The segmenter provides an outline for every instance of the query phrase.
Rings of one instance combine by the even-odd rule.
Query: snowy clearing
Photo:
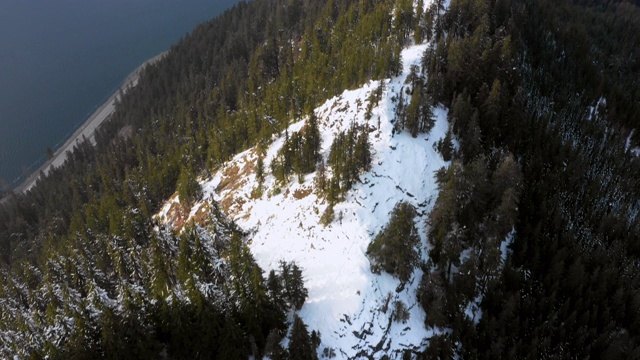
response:
[[[258,187],[255,170],[258,157],[256,149],[250,149],[236,156],[202,184],[204,199],[214,199],[239,226],[250,233],[250,248],[259,265],[267,272],[277,268],[280,260],[296,262],[303,270],[310,297],[298,314],[312,330],[320,331],[322,338],[319,354],[326,348],[332,348],[340,359],[367,353],[379,357],[386,354],[396,358],[404,349],[423,350],[434,332],[425,329],[424,320],[425,314],[415,298],[422,273],[418,268],[404,287],[397,278],[385,273],[378,275],[372,273],[366,251],[374,237],[388,221],[390,212],[399,201],[407,201],[417,208],[419,216],[415,220],[420,233],[422,258],[426,260],[428,246],[426,240],[425,220],[437,196],[434,172],[447,164],[435,149],[434,144],[445,136],[448,126],[446,109],[434,108],[435,126],[429,134],[420,134],[414,139],[408,132],[394,133],[393,122],[399,93],[407,88],[405,81],[412,65],[418,65],[427,45],[419,45],[403,50],[403,74],[396,78],[384,80],[384,93],[367,124],[365,114],[369,95],[381,84],[375,80],[358,89],[347,91],[329,100],[315,110],[322,137],[322,156],[326,159],[332,142],[337,133],[348,130],[354,121],[358,125],[368,124],[374,157],[371,171],[360,176],[360,181],[347,193],[345,201],[335,204],[335,221],[326,227],[320,224],[320,217],[329,204],[315,194],[313,182],[315,173],[307,175],[301,184],[294,175],[287,185],[278,190],[273,176],[266,174],[261,198],[253,198],[252,191]],[[410,312],[410,318],[405,324],[391,321],[393,303],[401,300]],[[284,143],[284,132],[267,149],[264,163],[266,169]],[[158,217],[167,221],[168,213],[178,198],[174,198],[162,208]],[[301,130],[304,120],[289,126],[289,133]],[[194,205],[189,215],[193,217],[204,202]]]

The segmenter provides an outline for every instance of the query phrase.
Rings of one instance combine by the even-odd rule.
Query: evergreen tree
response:
[[[320,196],[325,193],[328,187],[328,181],[327,177],[325,161],[321,158],[318,165],[317,173],[315,179],[315,187],[319,197]]]
[[[220,346],[216,354],[216,358],[225,359],[238,359],[247,357],[249,353],[247,345],[248,344],[248,340],[243,333],[239,325],[237,325],[233,316],[226,316],[224,326],[221,332]]]
[[[448,161],[452,160],[454,153],[453,155],[454,150],[453,145],[453,137],[451,129],[449,128],[446,133],[444,138],[438,141],[437,148],[442,156],[443,160]]]
[[[337,201],[347,192],[358,179],[361,171],[370,171],[372,158],[368,130],[367,126],[359,128],[354,125],[346,132],[338,133],[331,146],[328,159],[328,163],[332,168],[333,174],[332,178],[328,181],[327,198],[330,203]]]
[[[177,191],[178,195],[182,204],[188,207],[190,207],[194,202],[199,201],[202,195],[202,191],[200,185],[197,181],[195,175],[188,165],[181,170],[179,180],[178,178]]]
[[[267,338],[265,347],[264,351],[264,355],[273,360],[284,360],[288,358],[288,354],[286,350],[282,346],[280,343],[282,338],[277,331],[271,331]]]
[[[422,114],[421,109],[423,101],[422,100],[422,91],[421,86],[417,86],[417,88],[414,88],[413,94],[410,102],[406,109],[405,123],[405,127],[414,138],[420,131],[422,121],[421,118]]]
[[[395,113],[394,128],[394,132],[401,132],[405,127],[405,108],[406,106],[403,93],[404,88],[402,88],[399,94],[396,108]]]
[[[425,25],[424,14],[424,5],[422,1],[418,1],[417,3],[415,15],[415,19],[414,40],[415,44],[422,44]]]
[[[484,111],[481,120],[482,127],[485,131],[488,138],[494,140],[499,134],[498,126],[500,117],[502,99],[501,98],[502,86],[500,81],[497,78],[493,83],[488,97],[482,107]]]
[[[262,185],[264,181],[264,165],[263,158],[262,154],[259,154],[258,157],[256,165],[256,179],[260,185]]]
[[[285,294],[285,288],[283,285],[283,280],[280,275],[276,274],[274,270],[271,270],[268,276],[267,283],[268,294],[275,307],[279,309],[283,314],[287,309]]]
[[[372,159],[371,148],[372,146],[369,139],[369,130],[365,127],[361,132],[358,137],[355,146],[354,150],[355,168],[361,169],[366,172],[371,170],[371,165]]]
[[[287,263],[282,261],[280,262],[281,276],[283,282],[284,294],[290,306],[297,310],[301,309],[308,296],[308,291],[304,286],[304,282],[302,276],[302,271],[295,262]]]
[[[413,9],[413,0],[400,0],[395,2],[394,17],[394,29],[399,32],[399,37],[403,46],[408,38],[410,29],[413,29],[415,19]]]
[[[274,159],[271,164],[272,173],[280,183],[287,181],[289,174],[294,173],[298,175],[300,181],[302,182],[303,176],[316,170],[316,166],[321,157],[319,152],[321,144],[321,139],[316,116],[311,115],[300,132],[295,132],[290,137],[287,130],[285,133],[285,142]]]
[[[296,315],[294,315],[294,319],[292,327],[290,341],[288,350],[289,352],[289,359],[294,360],[314,360],[318,358],[316,349],[308,332],[306,324]]]
[[[303,149],[302,149],[305,159],[304,163],[305,163],[304,169],[306,173],[315,171],[316,165],[320,160],[321,136],[316,115],[312,112],[305,124],[305,128],[303,138]]]
[[[368,246],[367,253],[371,259],[372,263],[372,271],[377,272],[383,270],[398,277],[402,281],[408,281],[418,261],[419,257],[417,250],[419,243],[419,238],[415,224],[413,219],[417,216],[415,208],[408,203],[400,202],[393,209],[389,222],[376,237],[372,243]]]

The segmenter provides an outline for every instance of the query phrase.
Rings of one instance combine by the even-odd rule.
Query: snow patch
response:
[[[420,231],[422,259],[426,261],[428,247],[425,223],[437,196],[435,171],[447,165],[433,145],[444,137],[448,129],[447,110],[442,107],[434,108],[435,125],[429,134],[420,134],[415,138],[406,132],[394,134],[393,127],[398,96],[412,65],[419,65],[426,45],[416,45],[402,51],[403,75],[382,81],[384,92],[369,121],[365,116],[369,96],[381,85],[381,81],[372,81],[358,89],[346,91],[327,101],[315,110],[322,138],[321,154],[326,160],[333,140],[339,132],[346,131],[354,124],[363,125],[370,129],[373,158],[371,171],[360,176],[360,180],[347,194],[344,201],[334,205],[335,220],[326,227],[320,224],[320,217],[329,204],[314,192],[314,173],[305,176],[300,183],[295,176],[286,186],[278,186],[267,169],[260,197],[255,192],[259,185],[255,173],[258,154],[254,148],[237,155],[202,184],[203,199],[214,199],[238,225],[249,233],[250,248],[259,265],[267,272],[278,267],[280,261],[295,261],[303,270],[309,298],[298,314],[311,330],[320,331],[322,339],[319,354],[326,348],[333,348],[338,358],[350,358],[370,353],[376,358],[386,354],[397,358],[404,349],[423,350],[428,344],[428,338],[441,331],[425,329],[425,314],[417,300],[416,293],[423,272],[418,268],[406,284],[386,273],[372,274],[366,250],[375,236],[388,221],[391,211],[398,202],[405,201],[415,206],[419,215],[416,221]],[[284,132],[269,145],[263,160],[266,169],[284,144]],[[393,303],[402,300],[410,315],[405,323],[392,321]],[[178,200],[174,198],[161,209],[157,219],[165,221],[172,204]],[[304,120],[288,126],[287,132],[292,133],[301,130]],[[203,206],[204,200],[191,208],[191,217]]]
[[[516,233],[515,228],[511,230],[511,231],[501,243],[500,246],[500,250],[501,254],[500,256],[502,265],[506,262],[507,258],[512,252],[512,250],[508,248],[513,242]]]

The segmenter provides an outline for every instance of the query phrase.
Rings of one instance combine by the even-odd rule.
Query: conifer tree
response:
[[[313,111],[306,122],[303,139],[303,148],[302,150],[305,157],[305,164],[304,171],[307,173],[315,171],[316,165],[320,159],[321,137],[317,117]]]
[[[287,263],[282,261],[280,262],[281,276],[283,282],[284,294],[291,307],[292,307],[296,310],[300,310],[304,304],[308,296],[308,292],[304,285],[304,281],[302,275],[302,271],[295,262]]]
[[[460,136],[460,143],[461,153],[464,154],[464,158],[465,162],[472,160],[481,153],[482,147],[481,149],[482,144],[481,140],[482,136],[480,128],[478,124],[478,111],[476,110],[471,117],[471,118],[466,127],[460,128],[461,133]]]
[[[450,161],[453,157],[454,148],[453,145],[453,137],[452,132],[450,127],[446,133],[444,138],[439,141],[437,145],[438,150],[441,154],[443,159],[446,161]]]
[[[485,129],[486,136],[493,141],[497,140],[499,132],[498,128],[501,110],[501,106],[502,86],[500,80],[496,79],[493,83],[488,97],[482,106],[483,112],[481,119],[481,128]]]
[[[414,32],[414,40],[415,44],[421,44],[423,40],[423,36],[425,24],[424,13],[424,6],[423,1],[418,1],[417,3],[415,17],[415,24],[416,24]]]
[[[372,263],[372,271],[377,272],[383,270],[398,277],[402,281],[408,281],[419,258],[417,248],[419,242],[419,238],[414,219],[417,215],[414,207],[408,203],[400,202],[394,208],[391,214],[389,222],[375,238],[373,242],[368,246],[367,251]]]
[[[358,179],[361,171],[370,171],[372,158],[370,141],[367,127],[358,127],[354,125],[348,131],[339,133],[334,140],[331,146],[328,159],[328,163],[332,168],[333,174],[332,178],[328,181],[327,198],[331,203],[339,200],[345,192],[349,190]]]
[[[259,185],[262,185],[264,181],[264,165],[263,158],[262,154],[259,154],[258,157],[256,167],[256,180],[258,181]]]
[[[323,158],[321,158],[318,165],[317,173],[315,179],[315,186],[318,196],[324,195],[326,191],[328,187],[327,173],[325,162]]]
[[[294,360],[315,360],[318,358],[316,349],[314,346],[306,326],[300,317],[295,314],[291,332],[291,336],[288,350],[289,352],[289,359]]]
[[[288,131],[285,131],[285,140],[282,148],[281,148],[271,164],[272,173],[280,183],[287,181],[290,173],[294,172],[302,183],[304,174],[310,173],[316,170],[316,166],[320,158],[320,154],[321,138],[316,117],[313,113],[306,122],[302,130],[294,133],[289,136]]]
[[[225,318],[224,326],[221,332],[220,346],[217,351],[216,358],[225,359],[238,359],[247,357],[249,353],[247,345],[248,344],[248,340],[240,327],[236,322],[236,320],[229,313]]]
[[[289,283],[285,285],[289,297],[293,306],[296,310],[300,310],[304,304],[308,296],[308,292],[304,285],[304,282],[301,270],[295,262],[291,266],[291,271]]]
[[[403,46],[408,39],[410,29],[413,29],[414,23],[413,0],[400,0],[395,2],[394,17],[394,29],[398,34],[400,40],[400,44]]]
[[[199,183],[198,183],[194,173],[190,166],[182,167],[178,181],[177,188],[178,195],[182,204],[189,207],[195,202],[199,200],[202,195],[202,190]]]
[[[368,128],[364,127],[358,137],[354,150],[355,166],[359,169],[366,171],[370,171],[371,169],[372,156],[371,149],[372,146],[369,139],[369,133]]]
[[[421,109],[423,101],[422,100],[422,91],[421,86],[417,86],[417,88],[414,88],[413,94],[410,102],[406,110],[405,127],[413,137],[417,137],[417,136],[420,131],[421,118],[422,114]]]
[[[269,273],[267,280],[267,284],[268,294],[271,300],[278,309],[284,313],[287,309],[285,298],[285,289],[283,285],[283,281],[281,276],[277,274],[273,269]]]
[[[405,113],[406,115],[405,108],[406,106],[404,98],[404,88],[402,88],[400,92],[397,100],[397,104],[396,108],[395,113],[394,132],[401,132],[405,127]]]
[[[288,358],[287,356],[288,354],[286,350],[282,346],[280,343],[282,338],[277,330],[272,330],[267,337],[264,351],[264,355],[268,357],[269,359],[274,360],[284,360]]]

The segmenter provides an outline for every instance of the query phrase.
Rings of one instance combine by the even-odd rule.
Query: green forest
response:
[[[177,234],[152,218],[175,192],[186,209],[203,196],[196,178],[214,171],[236,154],[255,145],[264,146],[291,123],[307,119],[302,131],[290,134],[275,163],[258,165],[260,174],[269,170],[281,182],[316,171],[319,193],[331,204],[337,203],[371,164],[368,129],[354,127],[335,138],[326,165],[318,156],[320,141],[313,109],[344,90],[397,75],[402,67],[401,49],[409,44],[430,43],[422,58],[422,70],[411,69],[411,102],[397,109],[395,129],[415,136],[433,128],[432,107],[438,104],[448,107],[449,133],[437,148],[451,165],[436,174],[439,194],[426,223],[414,223],[416,208],[399,202],[368,249],[373,271],[385,271],[405,281],[415,266],[424,270],[417,299],[427,315],[424,326],[451,329],[432,338],[424,351],[404,353],[405,358],[640,359],[640,159],[629,149],[640,142],[640,58],[640,3],[621,0],[470,0],[433,1],[428,6],[408,0],[255,0],[241,3],[193,31],[170,49],[166,57],[143,70],[139,83],[124,94],[111,118],[96,133],[97,144],[81,143],[66,161],[25,194],[12,194],[0,206],[0,358],[94,359],[99,358],[237,359],[241,358],[304,359],[335,356],[332,349],[319,349],[322,334],[311,331],[295,313],[305,304],[304,264],[281,262],[278,270],[267,274],[258,266],[247,245],[252,240],[215,205],[205,226],[191,226]],[[421,262],[415,251],[417,227],[428,229],[429,261]],[[501,267],[493,250],[506,237],[512,237],[511,253]],[[475,323],[464,316],[463,304],[477,300],[483,314]],[[332,177],[321,176],[330,165]],[[400,319],[403,303],[396,303]]]

